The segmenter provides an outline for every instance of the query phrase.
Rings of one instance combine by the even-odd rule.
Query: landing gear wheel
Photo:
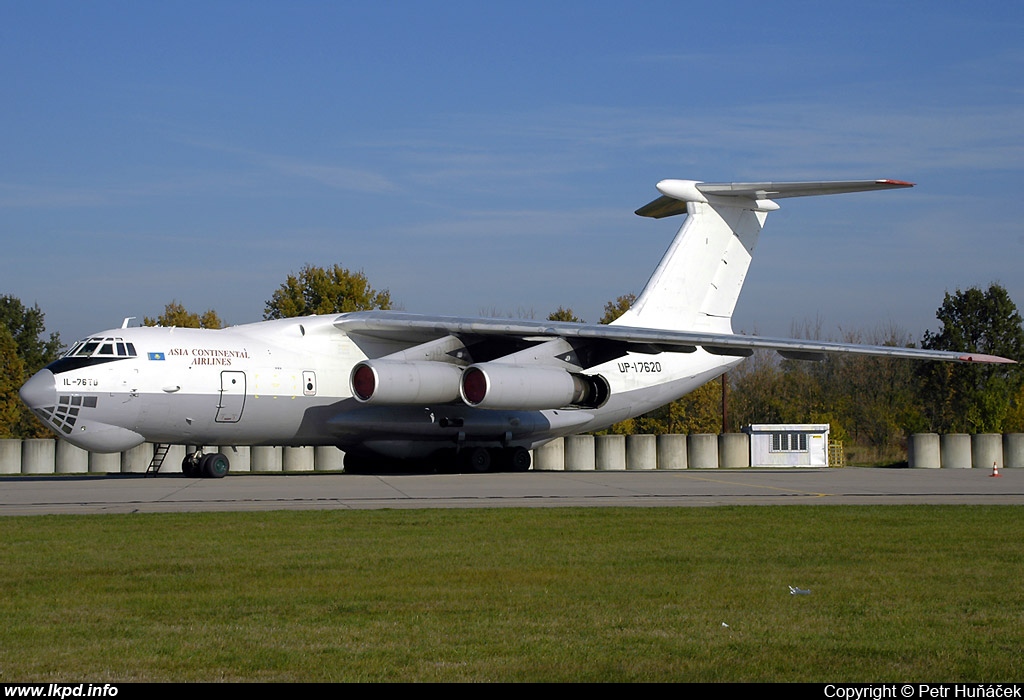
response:
[[[490,451],[482,447],[471,448],[465,455],[464,463],[468,471],[479,473],[484,473],[489,471],[491,467],[491,455]]]
[[[183,458],[181,465],[181,470],[184,476],[189,478],[193,478],[201,476],[199,466],[193,455],[189,454]]]
[[[514,447],[506,450],[506,459],[510,471],[515,472],[525,472],[529,470],[531,465],[532,459],[529,450],[523,447]]]
[[[209,478],[223,478],[228,472],[230,467],[228,458],[224,455],[220,453],[208,454],[203,456],[200,462],[200,470],[203,475]]]

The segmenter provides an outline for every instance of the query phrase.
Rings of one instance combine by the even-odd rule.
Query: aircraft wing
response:
[[[787,359],[820,360],[828,354],[852,354],[967,363],[1014,364],[1015,360],[979,353],[930,350],[889,346],[878,346],[740,335],[665,330],[613,325],[527,320],[432,316],[383,311],[366,311],[341,315],[334,322],[335,327],[352,335],[413,345],[449,336],[465,339],[499,339],[529,343],[538,343],[560,338],[570,341],[590,341],[609,346],[610,353],[599,353],[603,361],[632,352],[651,354],[662,352],[693,352],[699,347],[712,354],[730,356],[749,356],[757,349],[774,350]]]

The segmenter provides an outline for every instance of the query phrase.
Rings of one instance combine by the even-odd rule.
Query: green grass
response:
[[[1024,638],[1024,509],[1017,507],[786,507],[369,511],[344,511],[24,517],[0,519],[0,681],[292,681],[1019,681]],[[790,596],[788,585],[811,589],[811,595]]]

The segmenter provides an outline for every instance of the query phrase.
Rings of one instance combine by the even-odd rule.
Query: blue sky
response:
[[[893,178],[919,183],[913,190],[787,201],[770,216],[734,318],[735,329],[785,337],[793,324],[819,318],[828,335],[895,324],[915,336],[938,326],[933,316],[946,291],[998,281],[1024,307],[1024,3],[630,2],[391,2],[40,2],[0,3],[0,291],[39,305],[65,342],[119,324],[124,316],[156,316],[172,298],[199,312],[212,307],[230,324],[257,321],[275,288],[305,263],[361,269],[406,311],[468,315],[533,312],[538,319],[562,305],[595,322],[607,300],[641,289],[680,222],[642,219],[632,211],[658,195],[653,185],[665,177],[710,181]]]

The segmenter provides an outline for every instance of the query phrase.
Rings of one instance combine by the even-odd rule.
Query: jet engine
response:
[[[608,383],[602,376],[571,373],[561,369],[545,367],[525,367],[516,365],[495,363],[481,363],[470,366],[463,372],[459,390],[462,399],[469,406],[492,409],[535,410],[552,409],[573,406],[577,407],[596,408],[604,404],[611,392]]]
[[[350,387],[353,397],[361,403],[381,405],[393,405],[443,403],[454,401],[459,397],[459,385],[462,369],[456,365],[440,362],[406,362],[382,360],[364,360],[355,365],[350,375]]]

